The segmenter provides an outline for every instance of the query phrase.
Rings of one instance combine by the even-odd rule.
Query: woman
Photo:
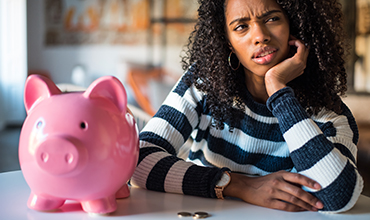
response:
[[[362,190],[363,182],[356,168],[356,158],[358,134],[356,123],[350,111],[340,99],[346,89],[346,75],[344,67],[343,30],[341,25],[342,17],[339,3],[333,0],[200,0],[198,21],[189,39],[187,56],[183,58],[183,67],[188,70],[169,95],[155,116],[148,123],[140,135],[140,159],[132,180],[133,185],[153,190],[215,198],[236,197],[252,204],[287,211],[309,211],[341,212],[348,210],[355,204]],[[194,140],[186,162],[176,156],[190,135]]]

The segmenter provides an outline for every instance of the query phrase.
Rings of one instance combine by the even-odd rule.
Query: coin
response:
[[[193,218],[196,219],[201,219],[206,218],[210,216],[207,212],[202,212],[198,211],[200,212],[196,212],[193,214]]]
[[[177,213],[178,217],[190,217],[193,215],[191,213],[187,212],[179,212]]]

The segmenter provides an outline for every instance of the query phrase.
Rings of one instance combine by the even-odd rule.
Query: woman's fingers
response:
[[[323,208],[323,204],[314,196],[310,193],[302,189],[303,186],[318,190],[322,188],[317,182],[307,177],[297,173],[292,173],[285,171],[280,171],[265,176],[257,177],[249,177],[239,174],[232,173],[232,181],[228,187],[223,191],[228,193],[228,196],[234,196],[252,204],[287,211],[304,211],[302,210],[316,211]]]
[[[284,172],[283,178],[287,181],[293,183],[317,190],[320,190],[321,188],[320,184],[317,182],[307,177],[297,173]]]
[[[288,42],[290,46],[295,47],[292,50],[294,54],[290,54],[288,58],[282,61],[266,72],[265,78],[266,90],[269,96],[270,96],[278,90],[286,86],[287,83],[293,80],[304,73],[304,71],[307,65],[307,60],[309,52],[309,48],[306,47],[303,42],[292,37],[290,41]]]
[[[289,202],[296,201],[295,197],[299,200],[301,200],[297,202],[300,204],[296,204],[303,208],[307,208],[308,207],[300,202],[301,201],[312,206],[312,207],[308,209],[306,210],[313,210],[322,209],[323,205],[321,201],[320,201],[315,197],[311,194],[302,189],[300,186],[305,186],[314,189],[318,190],[322,187],[315,181],[302,175],[294,173],[285,173],[283,176],[284,180],[287,181],[284,185],[282,185],[280,189],[290,195],[286,200],[282,198],[285,201]],[[311,208],[313,207],[316,209]],[[300,206],[303,205],[305,206]]]
[[[279,199],[287,202],[300,207],[306,210],[313,211],[317,211],[318,209],[322,209],[323,207],[322,203],[315,197],[313,196],[309,193],[301,189],[301,188],[288,183],[286,183],[290,185],[284,186],[284,188],[278,193],[277,198],[280,198]]]
[[[297,49],[297,54],[302,56],[302,58],[306,60],[308,56],[309,52],[309,50],[310,48],[305,45],[305,43],[300,40],[294,39],[295,40],[291,40],[287,43],[291,46],[295,46]]]

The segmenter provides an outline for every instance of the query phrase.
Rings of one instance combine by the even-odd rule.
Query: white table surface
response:
[[[41,212],[29,209],[26,204],[30,193],[30,189],[24,179],[21,171],[13,171],[15,172],[0,173],[0,220],[51,220],[95,219],[93,220],[105,219],[181,219],[177,215],[178,212],[183,211],[191,212],[202,211],[208,212],[211,216],[205,219],[213,220],[220,219],[225,220],[230,219],[262,219],[277,220],[281,219],[285,220],[294,219],[310,220],[333,219],[345,219],[356,220],[363,219],[370,220],[370,198],[362,195],[353,209],[348,212],[340,214],[325,214],[314,212],[305,212],[293,213],[269,209],[248,204],[242,201],[230,200],[222,200],[202,198],[198,197],[156,192],[132,187],[130,197],[125,199],[117,200],[118,206],[117,211],[107,216],[103,216],[91,215],[83,211],[79,203],[69,201],[57,211],[51,212]],[[194,219],[190,217],[181,218],[182,219]]]

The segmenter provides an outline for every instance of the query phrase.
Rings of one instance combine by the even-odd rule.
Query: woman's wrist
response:
[[[225,188],[223,192],[223,195],[226,197],[233,197],[242,199],[241,197],[243,193],[241,191],[242,189],[245,190],[247,185],[243,182],[250,177],[240,174],[234,173],[230,173],[231,179],[229,184]]]
[[[276,92],[285,87],[286,87],[286,84],[282,83],[281,83],[277,80],[269,79],[273,77],[266,77],[265,80],[265,84],[267,93],[269,97],[271,96]]]

